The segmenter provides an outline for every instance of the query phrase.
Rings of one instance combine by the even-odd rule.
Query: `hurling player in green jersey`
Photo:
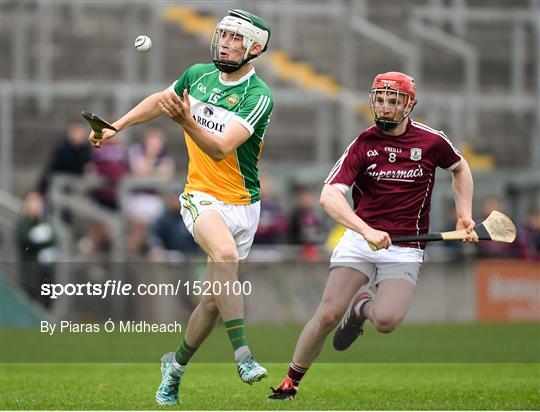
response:
[[[223,283],[238,281],[239,261],[246,258],[258,224],[260,205],[258,195],[258,174],[251,168],[240,166],[257,163],[262,145],[262,139],[272,107],[267,86],[255,88],[262,83],[256,76],[250,60],[260,55],[267,47],[270,31],[268,24],[257,16],[241,10],[233,10],[217,26],[211,46],[213,61],[218,70],[207,71],[204,67],[198,78],[190,73],[180,78],[171,93],[164,94],[160,101],[160,109],[183,127],[187,135],[186,139],[190,160],[188,183],[182,196],[183,218],[187,226],[209,257],[206,280]],[[246,342],[244,328],[244,296],[224,293],[204,296],[190,318],[182,343],[175,354],[165,355],[162,359],[163,380],[155,395],[159,405],[175,403],[178,397],[178,385],[189,359],[214,328],[219,318],[223,321],[233,348],[239,376],[245,382],[250,384],[264,378],[268,372],[254,359]],[[248,91],[251,84],[254,93],[235,93],[240,83]],[[205,136],[219,135],[222,127],[220,123],[225,125],[217,146],[215,138],[206,140]],[[219,82],[217,87],[205,87],[205,77],[210,86],[214,75]]]
[[[179,385],[188,361],[213,330],[219,319],[223,321],[233,348],[238,373],[242,381],[250,384],[266,377],[267,371],[254,359],[246,342],[244,327],[244,299],[242,294],[233,294],[231,285],[237,281],[240,262],[247,257],[257,228],[260,213],[258,165],[265,131],[274,105],[269,88],[256,74],[251,61],[267,50],[271,27],[262,19],[244,10],[232,10],[218,23],[211,44],[212,64],[196,64],[186,71],[171,87],[146,98],[112,125],[119,131],[132,125],[146,122],[164,114],[179,124],[184,129],[189,158],[188,181],[181,196],[182,216],[187,228],[209,257],[205,280],[222,287],[210,288],[223,292],[203,296],[191,316],[182,341],[176,352],[169,352],[162,357],[162,381],[156,393],[157,405],[173,405],[178,402]],[[90,133],[90,142],[97,147],[116,136],[116,131],[106,129],[99,135]]]

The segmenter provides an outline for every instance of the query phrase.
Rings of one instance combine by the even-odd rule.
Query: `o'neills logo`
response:
[[[414,178],[423,177],[423,170],[420,164],[414,169],[405,170],[401,169],[395,170],[382,170],[376,171],[377,164],[370,164],[366,169],[365,175],[366,174],[376,180],[386,180],[403,181],[410,182],[414,181]]]
[[[204,127],[208,129],[223,133],[225,126],[225,124],[220,123],[212,121],[198,115],[197,116],[193,115],[194,120],[199,124]]]

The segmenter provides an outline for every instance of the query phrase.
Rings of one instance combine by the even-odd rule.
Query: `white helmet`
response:
[[[214,63],[219,70],[228,73],[232,72],[238,69],[247,62],[257,57],[267,50],[268,43],[271,31],[267,22],[255,15],[246,11],[237,9],[229,11],[228,15],[221,20],[216,27],[211,43],[211,54]],[[234,36],[239,35],[243,35],[243,57],[241,62],[237,62],[232,60],[219,58],[220,39],[224,31],[233,33]],[[256,43],[260,44],[263,48],[261,52],[256,55],[250,54],[251,47]]]

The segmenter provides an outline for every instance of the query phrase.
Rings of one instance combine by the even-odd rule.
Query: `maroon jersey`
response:
[[[338,185],[353,189],[353,198],[355,213],[374,229],[388,232],[390,236],[407,236],[427,233],[429,226],[430,201],[433,187],[436,167],[452,170],[461,160],[460,154],[444,134],[425,125],[409,119],[405,132],[399,136],[389,136],[384,134],[374,125],[360,134],[349,146],[330,172],[324,183]],[[419,248],[425,245],[415,243]]]

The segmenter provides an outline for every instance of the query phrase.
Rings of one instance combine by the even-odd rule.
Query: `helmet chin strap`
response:
[[[224,60],[214,59],[213,62],[218,69],[222,72],[227,73],[231,73],[239,69],[243,64],[238,63]]]
[[[380,119],[381,118],[375,120],[376,125],[382,130],[388,132],[393,130],[402,122],[398,122],[394,120]]]
[[[244,65],[259,55],[249,55],[248,58],[244,59],[240,62],[236,62],[232,61],[216,59],[213,60],[214,65],[222,72],[227,73],[231,73],[240,69]]]

